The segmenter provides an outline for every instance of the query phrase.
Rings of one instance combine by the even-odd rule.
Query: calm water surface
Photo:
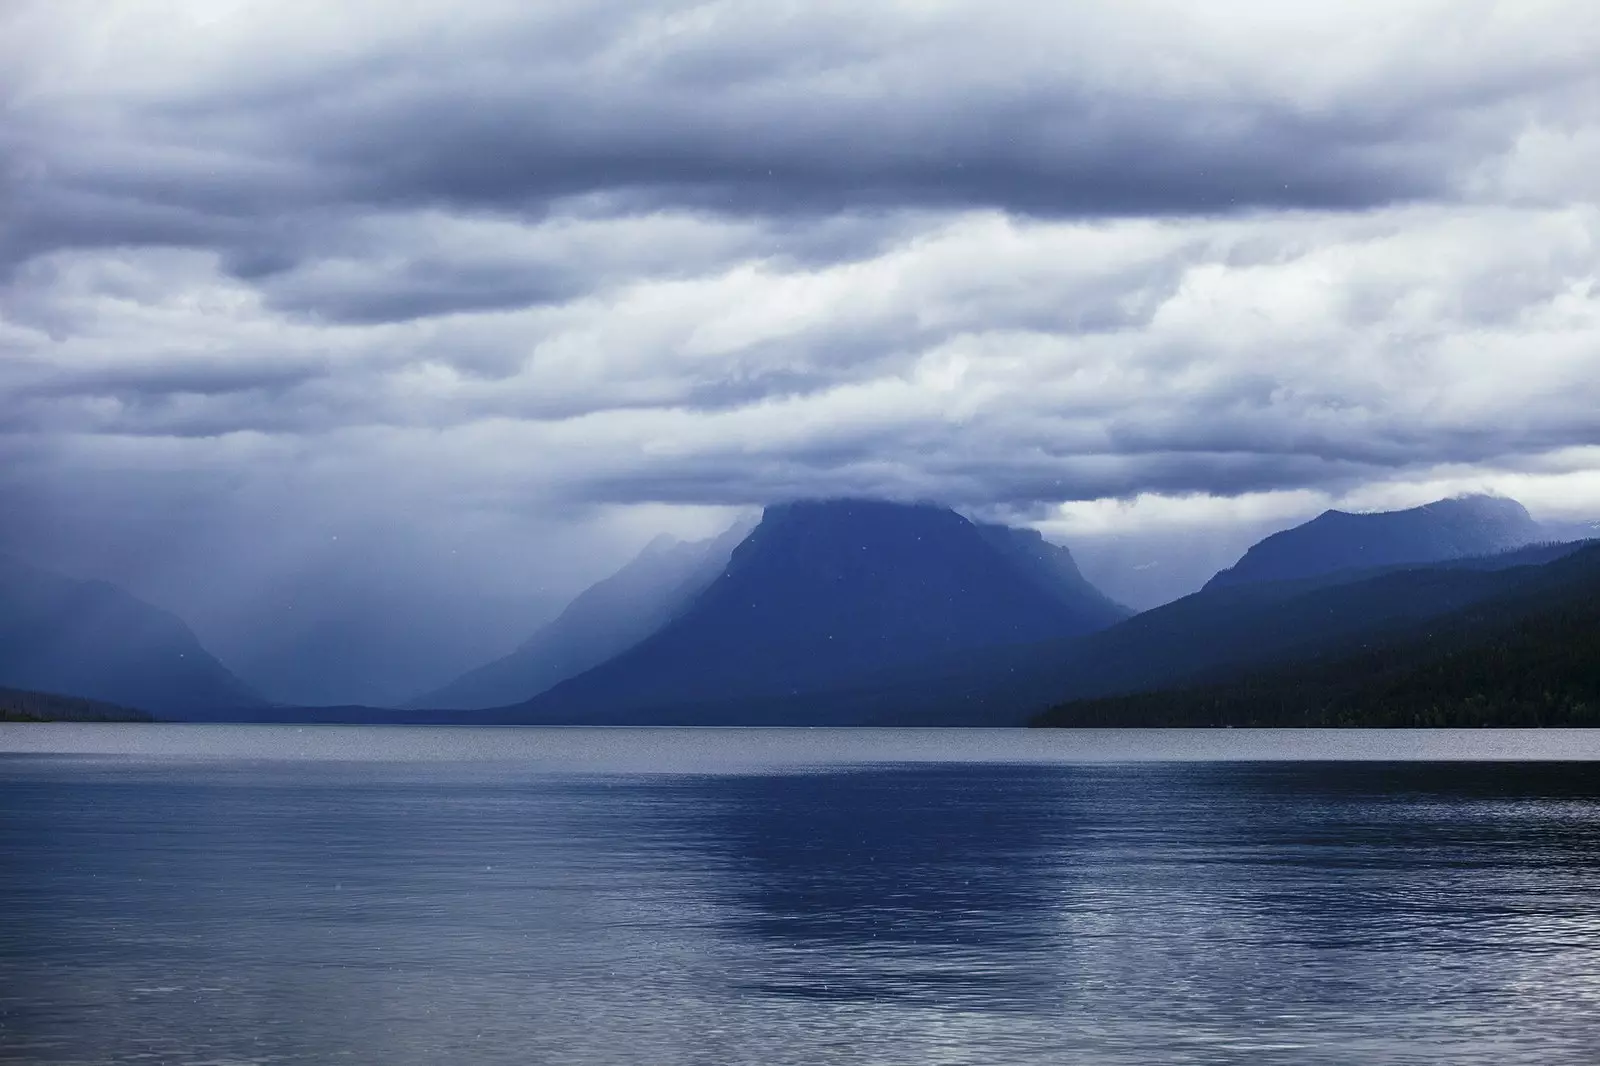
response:
[[[1600,733],[953,732],[457,730],[0,726],[0,1063],[1575,1063],[1600,1063],[1600,771]]]

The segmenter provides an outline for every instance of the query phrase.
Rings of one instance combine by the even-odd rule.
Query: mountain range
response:
[[[1519,552],[1487,582],[1469,578],[1460,568],[1434,573],[1435,589],[1455,580],[1466,603],[1444,612],[1425,611],[1410,623],[1366,634],[1366,639],[1313,647],[1285,660],[1172,686],[1147,687],[1118,696],[1072,700],[1041,713],[1034,723],[1057,726],[1502,726],[1600,726],[1600,542],[1589,542],[1548,560]],[[1375,581],[1398,592],[1392,577]]]
[[[267,705],[232,676],[177,619],[104,583],[72,581],[10,562],[0,568],[0,595],[10,626],[0,625],[0,684],[97,699],[173,717],[295,721],[377,721],[611,724],[1021,724],[1043,713],[1048,721],[1178,719],[1202,697],[1247,718],[1241,692],[1291,691],[1297,669],[1336,671],[1382,647],[1388,664],[1418,659],[1418,633],[1433,625],[1457,633],[1471,612],[1542,586],[1545,606],[1558,601],[1587,550],[1581,543],[1543,543],[1547,533],[1516,501],[1477,495],[1384,514],[1329,513],[1265,538],[1191,596],[1135,615],[1085,581],[1071,553],[1031,530],[975,522],[939,505],[848,499],[799,501],[767,507],[758,524],[741,524],[712,539],[688,543],[660,537],[616,573],[593,586],[513,651],[396,710],[368,707],[298,708]],[[1360,703],[1346,685],[1342,715]]]
[[[0,686],[97,700],[152,712],[181,713],[262,706],[263,702],[201,645],[192,631],[177,617],[140,600],[110,583],[67,578],[6,557],[0,557]]]

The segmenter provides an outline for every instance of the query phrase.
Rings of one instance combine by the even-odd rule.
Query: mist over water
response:
[[[1580,733],[1312,734],[1264,762],[1272,736],[1252,733],[1002,733],[788,730],[306,730],[249,728],[13,729],[0,734],[0,914],[0,1062],[971,1063],[1593,1063],[1600,1048],[1600,915],[1600,776],[1581,760],[1599,744]],[[1421,762],[1375,760],[1384,737]]]

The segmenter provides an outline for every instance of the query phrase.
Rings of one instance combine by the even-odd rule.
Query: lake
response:
[[[1600,731],[1209,731],[577,730],[0,725],[0,1063],[1080,1063],[1594,1063],[1600,1060],[1600,772]]]

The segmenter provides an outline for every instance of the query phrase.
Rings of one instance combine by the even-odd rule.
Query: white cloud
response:
[[[969,467],[986,469],[995,501],[1161,491],[1233,493],[1289,488],[1304,480],[1337,491],[1450,461],[1503,463],[1589,442],[1597,431],[1595,365],[1600,329],[1595,273],[1600,211],[1579,206],[1555,209],[1404,208],[1376,214],[1152,222],[1026,222],[989,214],[955,214],[909,243],[833,265],[712,257],[695,276],[644,274],[547,305],[366,325],[325,321],[273,308],[253,287],[220,271],[214,256],[180,252],[64,253],[37,264],[9,296],[12,406],[35,431],[212,437],[241,432],[317,437],[356,427],[387,427],[441,439],[486,421],[525,428],[529,448],[560,440],[547,485],[580,496],[589,472],[608,482],[634,469],[661,484],[663,500],[684,498],[674,481],[703,482],[702,460],[720,464],[706,502],[761,502],[773,489],[737,470],[737,455],[791,455],[797,464],[830,447],[844,463],[880,457],[952,472],[955,497],[971,494]],[[585,224],[567,218],[528,227],[521,242],[566,241]],[[471,272],[471,248],[463,247],[456,265]],[[460,478],[483,478],[465,456]]]

